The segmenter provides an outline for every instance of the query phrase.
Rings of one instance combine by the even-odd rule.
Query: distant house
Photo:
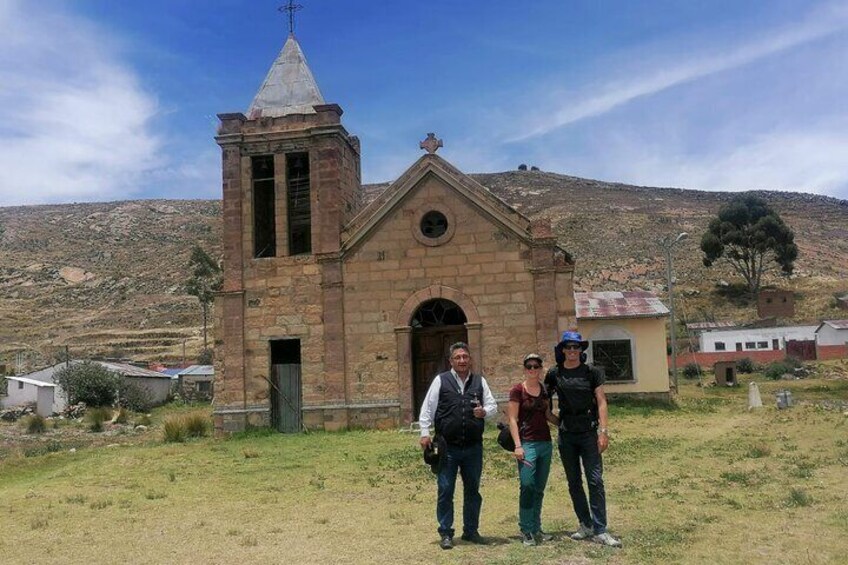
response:
[[[704,333],[699,336],[700,351],[707,353],[732,351],[739,352],[778,351],[786,350],[789,341],[801,342],[815,341],[816,326],[787,326],[785,327],[750,328]]]
[[[607,381],[605,388],[608,393],[636,393],[648,395],[667,396],[669,391],[668,364],[666,350],[666,318],[670,313],[655,294],[643,291],[626,292],[590,292],[574,294],[578,327],[584,338],[589,341],[588,362],[604,368]]]
[[[8,385],[8,395],[4,400],[4,406],[10,407],[15,406],[22,406],[32,404],[36,405],[36,413],[42,416],[47,417],[58,411],[55,407],[56,392],[58,387],[54,384],[23,377],[6,377]]]
[[[763,318],[790,318],[794,316],[795,312],[794,295],[792,291],[776,289],[768,289],[759,291],[757,298],[758,317]]]
[[[815,335],[818,359],[824,359],[843,358],[848,357],[848,320],[828,320],[821,323],[815,331]]]
[[[6,407],[28,404],[36,404],[39,413],[45,412],[44,416],[62,412],[67,404],[61,387],[55,385],[54,377],[57,372],[70,364],[79,364],[82,360],[73,360],[54,365],[28,374],[11,377],[7,377],[9,395],[3,402]],[[110,371],[119,375],[126,381],[133,383],[149,392],[154,405],[162,404],[166,401],[170,392],[171,378],[164,374],[127,364],[101,361],[95,361]]]
[[[715,331],[721,331],[733,329],[739,327],[736,321],[714,321],[712,322],[694,322],[686,324],[686,328],[690,335],[697,336],[703,333]]]
[[[214,367],[211,365],[193,365],[184,369],[180,369],[176,376],[178,380],[178,389],[181,396],[186,399],[207,401],[212,400],[214,393]]]

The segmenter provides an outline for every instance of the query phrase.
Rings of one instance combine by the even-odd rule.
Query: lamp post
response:
[[[676,331],[673,286],[673,276],[672,253],[673,247],[679,242],[689,237],[687,232],[681,232],[675,236],[669,235],[663,238],[660,242],[666,256],[666,264],[667,284],[669,300],[670,320],[671,353],[672,363],[672,387],[676,393],[678,389],[677,368],[677,354]]]

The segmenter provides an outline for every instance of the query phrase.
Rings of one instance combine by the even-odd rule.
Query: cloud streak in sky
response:
[[[542,117],[531,117],[523,121],[532,125],[505,139],[507,143],[524,141],[541,136],[578,121],[603,115],[638,98],[649,96],[691,81],[748,64],[773,54],[823,38],[846,29],[848,25],[848,8],[829,7],[818,12],[806,22],[775,32],[770,35],[719,55],[691,58],[670,67],[666,64],[645,76],[635,76],[623,81],[610,81],[600,88],[600,93],[592,93],[576,100],[566,100],[557,108],[546,108]]]
[[[159,165],[161,142],[153,130],[152,121],[158,113],[157,99],[145,90],[132,69],[112,54],[117,50],[106,31],[70,15],[48,10],[33,9],[27,3],[10,1],[0,6],[0,135],[0,205],[23,204],[128,198],[135,194],[140,176]]]

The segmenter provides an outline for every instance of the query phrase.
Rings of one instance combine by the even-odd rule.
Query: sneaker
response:
[[[570,535],[570,539],[579,541],[588,539],[594,536],[594,532],[592,528],[584,526],[583,524],[580,524],[579,529],[575,532]]]
[[[463,533],[461,539],[468,542],[479,545],[488,545],[488,540],[480,535],[477,531],[469,534]]]
[[[536,540],[532,534],[530,533],[521,532],[522,545],[527,546],[534,546],[537,544]]]
[[[553,540],[554,536],[541,530],[540,530],[535,534],[535,538],[540,542],[549,542]]]
[[[439,545],[443,550],[448,550],[453,548],[453,540],[452,536],[446,534],[441,536],[441,539]]]
[[[607,532],[605,532],[600,534],[596,535],[592,538],[594,542],[610,547],[621,547],[621,541],[617,539]]]

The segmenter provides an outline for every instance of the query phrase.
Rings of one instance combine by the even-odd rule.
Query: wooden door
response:
[[[464,325],[452,325],[414,329],[412,336],[413,368],[413,406],[414,418],[417,419],[420,409],[433,378],[438,374],[449,369],[449,349],[452,344],[460,341],[467,342],[467,332]]]
[[[272,366],[272,414],[273,424],[278,431],[285,433],[299,433],[302,428],[302,421],[301,364],[280,364]]]

